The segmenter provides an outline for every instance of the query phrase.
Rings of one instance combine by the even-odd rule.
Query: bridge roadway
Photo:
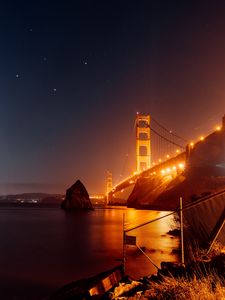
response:
[[[120,192],[129,187],[130,187],[136,183],[137,179],[141,177],[144,178],[149,178],[152,176],[164,176],[170,173],[176,175],[180,173],[184,170],[186,161],[186,151],[185,151],[165,161],[146,170],[145,170],[140,173],[136,173],[132,175],[115,185],[108,195],[108,199],[109,201],[114,197],[116,193]]]
[[[224,171],[225,161],[224,157],[225,147],[225,114],[222,120],[222,126],[217,126],[215,131],[209,134],[205,137],[201,137],[198,141],[187,144],[185,151],[163,162],[137,174],[134,174],[115,185],[112,190],[108,194],[108,199],[109,203],[114,197],[115,200],[122,198],[123,200],[127,199],[132,191],[133,187],[139,178],[141,179],[150,178],[154,179],[154,176],[168,176],[164,179],[174,178],[183,172],[184,168],[189,169],[189,172],[196,173],[198,169],[199,174],[203,174],[209,177],[212,176],[221,178],[221,176],[225,177]],[[166,138],[166,141],[171,143],[177,146],[178,145]]]

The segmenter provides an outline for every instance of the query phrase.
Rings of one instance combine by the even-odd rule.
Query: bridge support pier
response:
[[[150,140],[150,115],[141,115],[137,112],[136,119],[136,170],[138,173],[142,171],[151,167],[151,150],[150,145],[151,147]]]
[[[112,173],[109,171],[107,171],[107,187],[106,200],[106,204],[110,203],[109,202],[109,194],[112,190],[113,186],[112,179]]]

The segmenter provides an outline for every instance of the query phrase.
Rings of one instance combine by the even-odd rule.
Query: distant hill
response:
[[[17,203],[25,203],[23,202],[32,203],[45,203],[60,204],[64,198],[64,195],[57,194],[39,193],[23,193],[21,194],[12,194],[8,195],[0,196],[0,202]]]

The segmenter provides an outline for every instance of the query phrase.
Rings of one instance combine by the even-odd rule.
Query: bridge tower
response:
[[[107,199],[107,205],[108,203],[108,199],[109,201],[108,196],[109,198],[109,193],[111,192],[113,188],[112,177],[112,173],[109,171],[107,171],[107,191],[106,195],[107,197],[106,201]]]
[[[136,115],[136,172],[140,172],[151,167],[151,154],[150,133],[150,115],[140,115],[138,112]]]

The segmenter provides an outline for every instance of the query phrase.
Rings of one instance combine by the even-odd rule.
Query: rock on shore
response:
[[[93,210],[93,207],[89,197],[89,195],[85,187],[80,180],[77,180],[68,190],[67,188],[65,200],[62,203],[61,207],[66,210],[69,211],[78,209],[89,210]]]

